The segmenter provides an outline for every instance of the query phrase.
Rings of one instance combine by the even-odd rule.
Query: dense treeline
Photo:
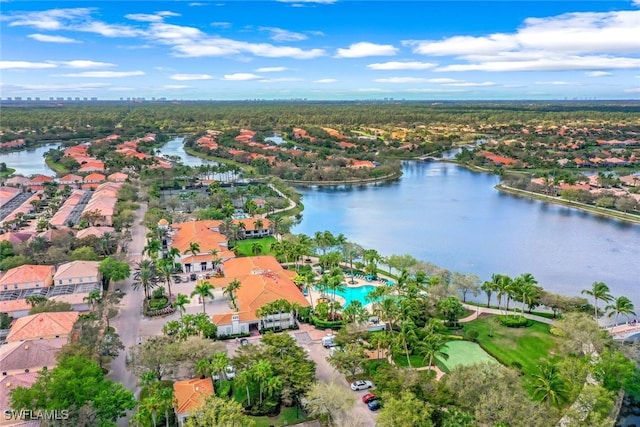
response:
[[[411,128],[418,125],[442,123],[447,124],[453,123],[474,125],[487,124],[578,121],[588,119],[598,122],[624,121],[640,117],[640,105],[636,103],[594,103],[590,104],[570,103],[447,103],[412,102],[390,103],[324,102],[289,103],[269,102],[262,103],[242,102],[205,102],[150,104],[114,104],[41,106],[32,108],[3,105],[2,130],[5,134],[3,140],[20,133],[26,129],[35,130],[36,134],[43,132],[57,133],[84,132],[89,128],[96,132],[107,133],[117,128],[132,129],[157,129],[166,132],[190,132],[214,126],[223,128],[244,127],[257,130],[298,126],[341,126],[386,126],[391,125]]]

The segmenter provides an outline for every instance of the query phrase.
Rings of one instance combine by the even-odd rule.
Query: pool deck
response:
[[[364,286],[386,286],[385,284],[379,281],[369,281],[365,279],[355,278],[350,277],[345,275],[344,285],[348,288],[358,288]],[[313,299],[313,306],[317,305],[317,301],[321,298],[321,293],[313,289],[309,289],[310,294]],[[336,294],[335,299],[340,302],[343,307],[346,301],[341,295]],[[372,314],[372,304],[365,304],[364,307]],[[330,291],[326,294],[332,297],[333,295]],[[309,295],[305,298],[311,302]],[[351,284],[350,281],[354,281],[356,283]]]

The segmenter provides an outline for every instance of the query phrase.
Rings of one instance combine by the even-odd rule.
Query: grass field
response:
[[[276,242],[275,237],[271,236],[268,237],[242,240],[238,241],[236,246],[238,255],[245,256],[265,255],[272,254],[270,247],[272,243]],[[252,247],[254,243],[258,243],[262,249],[260,253],[252,253]]]
[[[463,365],[464,366],[478,363],[489,362],[497,363],[497,361],[482,349],[478,344],[467,341],[456,340],[446,342],[447,347],[442,351],[450,356],[446,359],[439,357],[439,362],[438,366],[444,366],[446,371],[450,371],[457,366]]]
[[[549,325],[533,321],[531,326],[526,328],[508,328],[498,324],[496,316],[482,317],[465,325],[464,331],[475,330],[479,332],[478,341],[482,348],[504,365],[518,368],[529,375],[537,372],[537,367],[543,359],[552,359],[558,340],[549,333]]]

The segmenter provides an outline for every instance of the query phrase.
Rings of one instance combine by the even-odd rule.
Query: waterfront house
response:
[[[29,289],[36,288],[43,288],[51,286],[53,282],[54,268],[53,266],[43,265],[31,265],[27,264],[8,270],[0,279],[0,291]]]
[[[174,382],[173,386],[174,404],[174,410],[179,426],[183,426],[187,418],[199,410],[204,406],[206,399],[214,394],[213,382],[211,378],[193,379],[178,381]]]

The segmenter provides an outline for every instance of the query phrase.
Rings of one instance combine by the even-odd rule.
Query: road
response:
[[[115,381],[123,383],[126,388],[134,392],[138,396],[139,389],[137,383],[137,377],[126,368],[126,355],[130,347],[137,344],[142,317],[141,306],[143,299],[143,293],[131,290],[133,280],[131,277],[119,283],[114,287],[119,287],[125,294],[121,302],[119,314],[112,320],[111,324],[117,331],[125,348],[116,359],[112,361],[108,377]],[[141,259],[141,254],[146,242],[147,228],[141,223],[147,210],[147,204],[141,203],[132,230],[132,239],[128,246],[127,260],[132,267]],[[118,425],[124,427],[129,426],[130,413],[127,416],[119,420]]]

